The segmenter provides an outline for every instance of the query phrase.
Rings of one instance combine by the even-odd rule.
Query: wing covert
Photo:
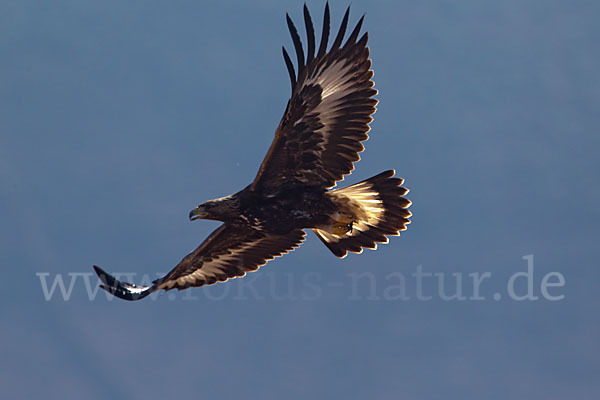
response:
[[[164,277],[154,282],[158,289],[170,290],[176,288],[180,290],[190,287],[197,287],[225,281],[231,278],[242,277],[248,272],[254,271],[274,258],[293,250],[304,240],[305,233],[301,230],[294,230],[286,234],[279,235],[270,233],[247,226],[235,226],[224,224],[212,233],[207,240],[191,253],[184,257],[174,269]]]

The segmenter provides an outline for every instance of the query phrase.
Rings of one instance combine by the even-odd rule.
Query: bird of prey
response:
[[[313,23],[306,5],[303,10],[307,44],[305,49],[295,26],[287,13],[286,17],[297,59],[296,69],[286,49],[281,48],[291,82],[291,96],[272,143],[254,180],[244,189],[234,194],[202,203],[189,213],[190,220],[209,219],[224,222],[199,247],[186,256],[165,276],[156,280],[149,286],[138,286],[118,280],[98,267],[94,266],[105,290],[124,300],[138,300],[158,290],[184,289],[222,282],[256,270],[270,260],[293,250],[305,239],[304,229],[311,229],[333,254],[341,258],[349,252],[361,253],[363,248],[375,249],[378,243],[387,243],[389,235],[397,236],[409,223],[411,201],[403,197],[408,191],[392,169],[353,185],[334,189],[335,184],[350,173],[364,148],[361,142],[368,139],[369,125],[377,103],[367,43],[368,33],[359,37],[364,15],[344,42],[349,16],[348,7],[332,44],[328,47],[330,28],[330,9],[326,3],[320,42],[317,49]]]

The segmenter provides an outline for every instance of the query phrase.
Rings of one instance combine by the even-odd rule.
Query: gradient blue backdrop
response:
[[[206,221],[190,223],[186,215],[198,202],[237,191],[251,181],[270,143],[290,92],[280,46],[291,45],[284,18],[287,10],[301,27],[301,1],[210,2],[190,1],[5,1],[0,2],[0,190],[2,265],[0,386],[3,398],[118,399],[132,398],[371,399],[596,399],[600,392],[598,267],[600,86],[600,7],[596,1],[352,1],[352,23],[365,11],[379,102],[367,148],[349,184],[392,167],[407,181],[414,217],[408,231],[378,250],[337,260],[312,234],[301,249],[240,280],[171,297],[167,293],[138,303],[108,300],[101,292],[91,302],[80,276],[67,302],[58,291],[46,302],[39,275],[46,272],[49,285],[59,273],[69,284],[69,273],[89,273],[94,263],[112,272],[132,272],[136,281],[166,272],[219,224]],[[486,300],[444,301],[437,294],[437,281],[430,279],[423,289],[434,298],[419,302],[412,274],[420,265],[425,272],[444,272],[451,294],[454,273],[463,273],[465,295],[472,295],[468,273],[492,273],[480,289]],[[534,255],[534,301],[514,301],[506,295],[509,276],[526,269],[528,255]],[[565,298],[554,302],[540,296],[540,281],[550,271],[564,275],[565,285],[549,292]],[[399,271],[407,278],[407,300],[391,300],[383,295]],[[332,1],[332,16],[336,29],[347,2]],[[323,1],[308,1],[319,31]],[[527,290],[521,278],[517,293]],[[362,271],[371,275],[352,281]]]

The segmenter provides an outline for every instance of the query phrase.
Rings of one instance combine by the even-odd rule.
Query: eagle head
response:
[[[239,199],[234,195],[207,201],[196,207],[189,213],[189,219],[192,221],[198,219],[209,219],[213,220],[226,221],[239,215]]]

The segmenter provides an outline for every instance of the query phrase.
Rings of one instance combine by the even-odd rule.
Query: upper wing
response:
[[[292,84],[292,94],[271,146],[251,186],[252,190],[261,190],[268,193],[270,189],[280,187],[288,182],[328,188],[333,186],[353,169],[353,162],[360,160],[358,153],[365,149],[361,142],[368,138],[367,134],[377,100],[372,98],[377,92],[373,87],[371,64],[367,45],[368,34],[364,33],[361,38],[357,40],[364,17],[360,19],[344,45],[342,44],[348,21],[349,7],[345,14],[339,31],[331,48],[327,51],[330,21],[328,3],[325,10],[321,43],[315,57],[315,39],[312,20],[305,4],[304,17],[308,42],[306,59],[299,35],[291,19],[287,15],[287,21],[297,55],[298,69],[297,77],[292,63],[284,47],[283,54]]]
[[[249,271],[254,271],[267,262],[296,248],[304,239],[305,233],[301,230],[295,230],[283,235],[270,234],[260,230],[249,227],[241,227],[224,224],[213,232],[198,248],[181,260],[177,266],[164,277],[154,281],[152,286],[138,286],[117,280],[95,265],[96,272],[104,284],[101,287],[119,298],[130,300],[138,300],[160,289],[168,290],[176,288],[180,290],[190,287],[198,287],[224,281],[228,279],[243,276]]]

